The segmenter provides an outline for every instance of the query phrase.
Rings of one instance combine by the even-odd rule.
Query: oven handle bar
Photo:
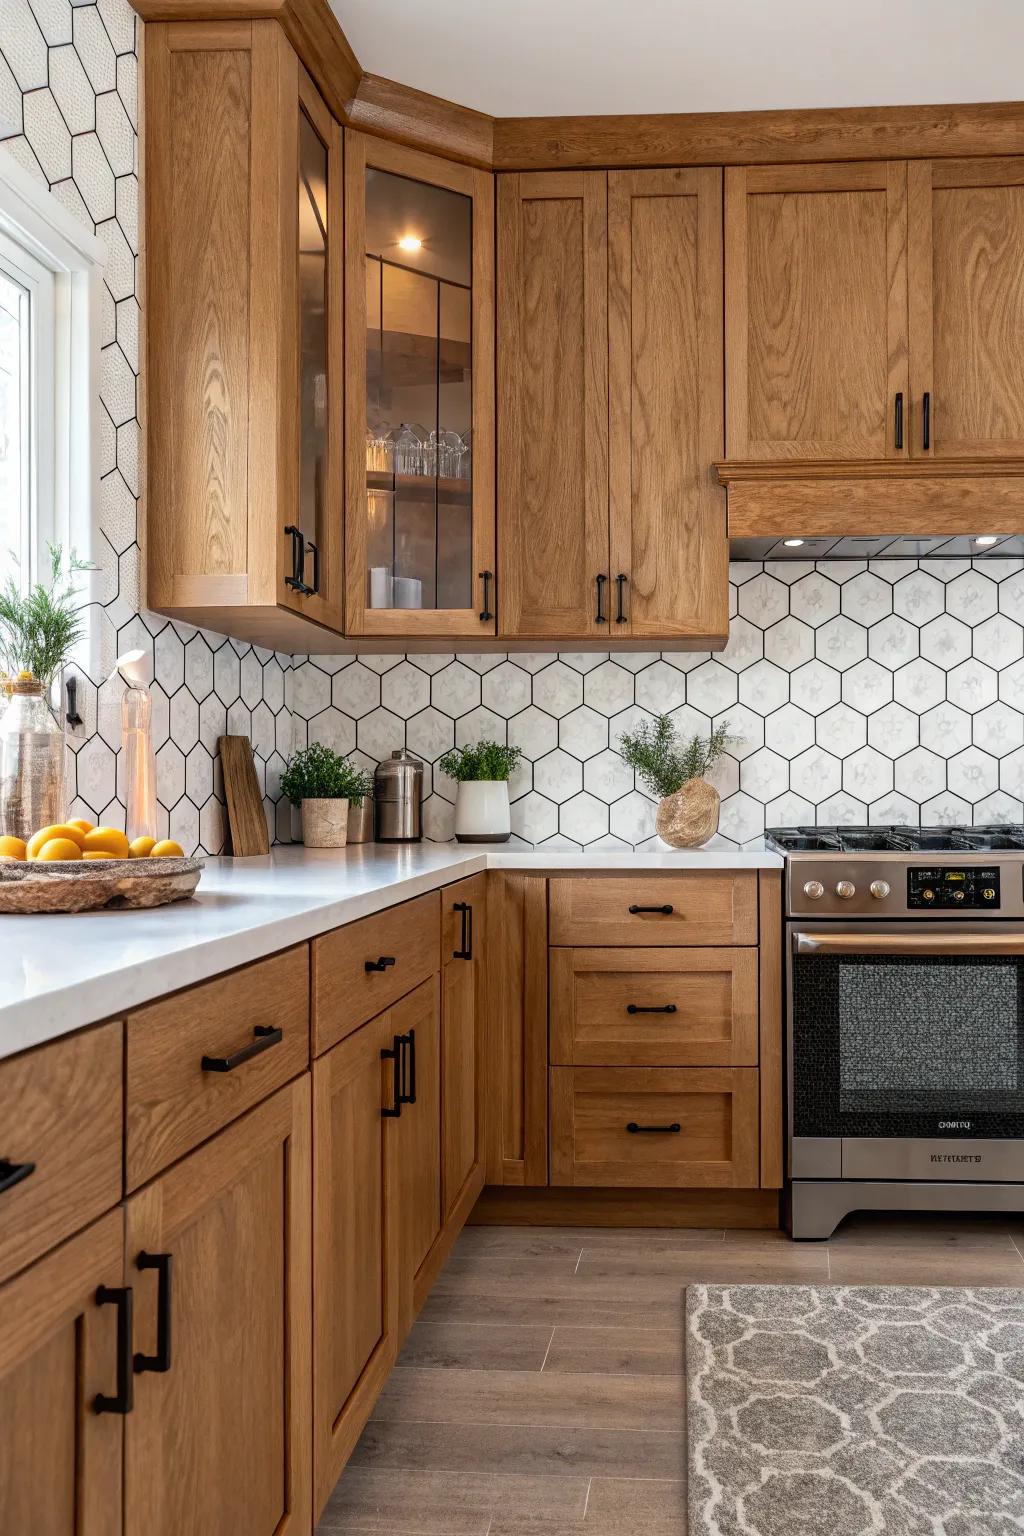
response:
[[[898,934],[877,934],[849,932],[833,933],[809,933],[796,931],[792,937],[793,953],[798,954],[839,954],[862,955],[882,954],[905,955],[972,955],[1017,956],[1024,955],[1024,932],[1019,935],[997,934],[931,933],[918,936]]]

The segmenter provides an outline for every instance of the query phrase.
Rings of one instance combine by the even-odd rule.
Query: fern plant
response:
[[[644,721],[634,733],[623,733],[618,750],[623,759],[639,776],[644,785],[658,798],[663,799],[674,793],[690,779],[704,777],[725,750],[730,740],[727,720],[721,722],[708,738],[696,735],[688,739],[682,738],[668,714],[661,714],[652,721]]]
[[[457,782],[480,781],[508,781],[522,757],[522,749],[497,743],[487,739],[474,744],[454,748],[441,757],[439,765],[443,773]]]
[[[35,582],[23,594],[14,576],[9,576],[0,593],[0,665],[12,678],[21,673],[31,675],[48,690],[55,676],[70,660],[76,646],[85,634],[84,606],[75,604],[80,591],[74,579],[78,574],[95,570],[95,566],[79,559],[74,549],[70,550],[66,570],[62,546],[50,544],[48,548],[50,564],[49,583]]]

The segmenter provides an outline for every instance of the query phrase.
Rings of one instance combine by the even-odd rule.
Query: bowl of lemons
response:
[[[186,856],[176,840],[139,837],[131,841],[121,829],[94,825],[83,819],[73,819],[41,828],[28,839],[0,835],[0,913],[76,912],[106,908],[152,908],[190,897],[199,883],[203,860]]]

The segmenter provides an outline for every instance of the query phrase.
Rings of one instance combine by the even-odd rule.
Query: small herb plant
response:
[[[369,774],[359,769],[324,744],[315,743],[298,751],[289,759],[281,779],[281,789],[293,805],[299,806],[304,799],[346,799],[358,805],[372,790],[372,780]]]
[[[67,664],[85,632],[84,612],[86,605],[75,604],[80,591],[74,579],[78,574],[95,570],[95,566],[79,559],[73,548],[69,553],[66,570],[62,546],[48,545],[50,572],[49,583],[36,582],[23,593],[14,577],[9,576],[0,593],[0,665],[12,678],[24,673],[34,678],[48,690],[58,672]]]
[[[485,740],[472,745],[453,748],[440,758],[439,765],[443,773],[457,782],[484,781],[508,781],[522,757],[522,749]]]
[[[618,750],[626,764],[633,768],[652,793],[663,799],[674,793],[691,778],[703,778],[724,751],[729,742],[727,719],[716,727],[708,739],[697,735],[684,740],[668,715],[659,715],[652,721],[644,721],[634,733],[623,733]]]

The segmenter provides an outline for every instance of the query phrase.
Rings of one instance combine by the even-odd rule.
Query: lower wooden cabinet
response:
[[[303,1074],[127,1201],[125,1272],[135,1296],[134,1406],[125,1423],[125,1536],[217,1536],[236,1531],[249,1536],[307,1536],[311,1528],[310,1387],[310,1081]]]
[[[478,875],[450,886],[442,894],[441,1051],[441,1162],[443,1223],[454,1219],[461,1227],[484,1184],[483,1117],[483,1064],[484,982],[483,957],[486,929],[486,876]]]
[[[551,1069],[551,1184],[556,1185],[667,1188],[757,1187],[759,1168],[758,1072],[756,1068],[564,1068]]]
[[[429,1283],[426,1271],[431,1251],[441,1229],[441,1102],[439,981],[436,976],[420,985],[389,1012],[397,1040],[406,1040],[406,1097],[395,1125],[398,1166],[398,1228],[400,1319],[400,1339],[409,1329]]]
[[[116,1209],[0,1288],[0,1531],[6,1536],[118,1536],[121,1530],[122,1451],[125,1417],[118,1411],[96,1412],[97,1396],[116,1398],[120,1386],[131,1385],[130,1326],[119,1356],[118,1321],[131,1300],[124,1293],[122,1212]]]

